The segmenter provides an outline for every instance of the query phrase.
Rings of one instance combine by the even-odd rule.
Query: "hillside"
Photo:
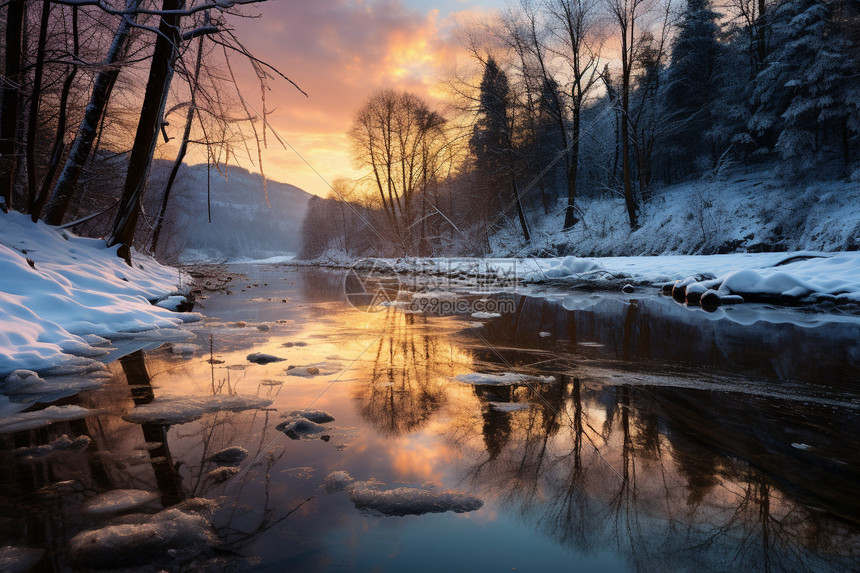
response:
[[[159,258],[176,261],[257,259],[297,252],[300,240],[299,232],[310,194],[293,185],[267,180],[268,204],[260,175],[237,167],[228,167],[226,180],[214,167],[209,174],[209,199],[207,207],[207,170],[205,164],[181,167],[169,204],[168,217],[163,235],[167,239],[158,249]],[[160,189],[170,167],[167,161],[154,162],[150,185],[153,190]],[[157,212],[157,205],[153,204],[146,208],[151,213]]]

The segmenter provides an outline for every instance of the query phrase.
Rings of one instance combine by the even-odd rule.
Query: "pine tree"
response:
[[[678,33],[672,45],[672,59],[667,71],[663,105],[668,127],[664,133],[661,147],[670,154],[677,171],[689,173],[696,159],[704,155],[712,155],[712,144],[704,136],[715,122],[714,103],[717,96],[722,52],[718,39],[719,28],[717,22],[720,15],[711,9],[710,0],[688,0],[686,9],[678,26]]]

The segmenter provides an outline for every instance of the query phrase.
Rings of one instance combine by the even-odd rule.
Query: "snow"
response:
[[[212,470],[207,473],[206,478],[218,483],[226,481],[240,472],[240,468],[233,466],[224,466]]]
[[[217,536],[206,518],[193,508],[187,501],[179,506],[163,510],[154,515],[137,514],[125,523],[115,524],[89,531],[81,532],[70,539],[67,547],[69,562],[77,568],[98,569],[148,565],[154,570],[185,557],[197,555],[217,542]]]
[[[512,373],[505,373],[499,374],[472,373],[455,376],[454,379],[461,382],[477,385],[489,385],[506,386],[518,384],[541,383],[551,383],[555,382],[555,378],[551,376],[536,376]]]
[[[125,334],[176,328],[184,322],[198,319],[198,315],[174,313],[150,303],[176,293],[180,277],[176,269],[163,266],[152,259],[133,252],[133,266],[127,266],[116,254],[117,247],[108,248],[102,240],[76,237],[67,231],[31,221],[28,215],[0,212],[0,378],[18,369],[30,370],[43,375],[91,371],[101,366],[94,359],[107,357],[110,349],[100,348],[104,341]]]
[[[512,412],[525,410],[530,408],[530,404],[525,402],[498,402],[492,401],[488,402],[489,406],[498,411],[503,412]]]
[[[268,364],[274,362],[284,361],[286,359],[269,354],[256,352],[247,355],[246,359],[250,362],[263,365]]]
[[[157,398],[153,402],[135,407],[122,417],[126,421],[140,424],[147,423],[171,425],[182,424],[196,420],[205,414],[221,411],[239,412],[244,410],[264,408],[270,405],[273,401],[251,395],[240,395],[189,396],[166,396]]]
[[[41,558],[43,554],[42,549],[22,548],[10,546],[0,547],[0,571],[7,573],[23,573],[30,570]]]
[[[393,516],[422,515],[428,513],[441,513],[450,511],[458,513],[465,513],[480,509],[484,505],[480,499],[462,492],[452,491],[436,492],[430,489],[411,487],[402,487],[391,489],[381,489],[385,484],[375,481],[355,481],[346,471],[336,471],[329,474],[323,482],[326,493],[335,493],[346,490],[356,508],[376,515]]]
[[[231,446],[220,450],[209,456],[207,460],[218,464],[229,465],[234,465],[244,460],[248,455],[248,451],[242,447],[236,446]]]
[[[276,429],[283,432],[289,437],[294,440],[303,439],[312,439],[326,431],[325,427],[306,418],[299,416],[287,420],[277,425]]]
[[[136,489],[118,489],[105,492],[97,495],[85,501],[81,508],[84,513],[96,515],[105,514],[118,513],[130,510],[150,503],[160,498],[159,493]]]
[[[67,405],[63,406],[50,406],[41,410],[31,412],[19,413],[3,416],[0,420],[0,434],[45,427],[59,421],[69,421],[83,418],[98,413],[76,405]]]
[[[294,410],[283,416],[288,418],[302,417],[315,423],[322,424],[334,421],[334,417],[327,412],[321,410],[308,409],[304,410]]]
[[[91,439],[87,436],[83,435],[72,440],[66,433],[55,440],[46,444],[35,446],[18,448],[15,452],[17,456],[33,459],[43,458],[57,452],[66,451],[84,450],[90,445]]]
[[[480,311],[479,312],[475,312],[470,315],[474,318],[483,319],[488,319],[497,318],[503,316],[499,313],[496,313]]]
[[[325,361],[303,366],[298,366],[292,365],[286,370],[286,374],[293,376],[304,377],[309,378],[317,376],[324,376],[338,373],[343,370],[343,364],[332,361]]]

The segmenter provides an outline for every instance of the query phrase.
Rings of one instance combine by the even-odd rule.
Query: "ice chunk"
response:
[[[403,487],[387,490],[377,489],[380,485],[369,482],[355,482],[347,487],[350,499],[357,509],[380,515],[391,516],[421,515],[428,513],[441,513],[451,511],[458,513],[463,513],[478,510],[484,503],[476,497],[460,492],[453,491],[437,492],[427,489],[408,487]]]
[[[333,471],[324,480],[323,485],[326,493],[332,494],[343,491],[351,484],[355,481],[347,471]]]
[[[207,478],[217,483],[221,483],[226,481],[239,473],[240,469],[238,467],[230,466],[225,466],[214,469],[207,473]]]
[[[29,387],[38,385],[44,382],[35,371],[19,369],[14,371],[5,378],[3,391],[8,394],[12,394]]]
[[[497,318],[503,316],[499,313],[487,312],[475,312],[470,315],[474,318],[482,319],[486,319]]]
[[[269,354],[257,352],[247,355],[246,359],[250,362],[263,365],[275,362],[283,361],[286,359]]]
[[[183,354],[192,354],[200,348],[197,345],[188,343],[189,344],[172,344],[170,348],[173,353],[182,355]]]
[[[39,549],[29,548],[23,548],[10,546],[0,547],[0,571],[7,573],[23,573],[30,570],[42,557],[43,551]]]
[[[555,378],[551,376],[539,376],[511,373],[494,374],[478,373],[470,373],[456,376],[455,380],[466,383],[478,385],[508,385],[534,383],[551,383],[555,382]]]
[[[334,417],[327,412],[320,410],[307,409],[305,410],[296,410],[292,411],[288,414],[284,415],[284,417],[292,417],[290,418],[302,417],[315,423],[322,424],[334,421]]]
[[[550,332],[542,331],[538,333],[540,337],[543,338],[551,337],[552,335]]]
[[[325,427],[302,417],[296,417],[288,420],[277,425],[276,429],[283,432],[292,439],[297,440],[301,438],[314,438],[326,431]]]
[[[171,295],[173,296],[168,296],[156,302],[155,305],[161,308],[173,311],[177,311],[183,304],[187,303],[186,297],[181,295]]]
[[[80,406],[72,405],[64,406],[50,406],[44,409],[36,411],[23,413],[13,414],[0,419],[0,433],[5,433],[38,428],[48,426],[57,421],[66,421],[80,419],[96,413]]]
[[[502,412],[512,412],[524,410],[531,408],[529,402],[498,402],[492,401],[487,404],[495,410]]]
[[[238,412],[243,410],[264,408],[270,405],[273,401],[252,395],[215,395],[213,396],[167,396],[159,398],[148,404],[138,406],[123,416],[124,420],[133,423],[149,423],[170,425],[187,423],[198,419],[205,414],[220,411],[227,411]]]
[[[101,514],[118,513],[142,506],[156,500],[160,497],[158,493],[137,489],[117,489],[100,494],[86,501],[82,506],[82,512],[90,514]]]
[[[304,366],[289,366],[286,371],[287,374],[292,376],[307,377],[313,377],[319,375],[325,376],[337,373],[343,370],[343,366],[342,363],[325,361]]]
[[[16,455],[27,458],[39,458],[44,457],[59,451],[80,450],[86,449],[91,442],[90,437],[83,435],[73,440],[64,434],[50,443],[37,446],[20,448],[15,451]]]
[[[79,568],[116,568],[132,566],[139,567],[146,565],[153,570],[166,567],[170,564],[199,554],[216,544],[217,536],[204,516],[187,506],[183,510],[178,507],[162,510],[154,515],[140,515],[134,522],[111,525],[99,529],[78,533],[68,543],[68,557],[71,564]]]
[[[230,465],[234,465],[244,460],[248,455],[248,451],[242,447],[236,446],[231,446],[218,451],[207,458],[208,460],[219,464]]]

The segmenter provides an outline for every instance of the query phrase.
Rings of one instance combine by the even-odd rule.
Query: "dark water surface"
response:
[[[133,517],[82,512],[86,500],[116,488],[155,491],[158,498],[132,511],[153,513],[196,496],[219,501],[212,521],[219,542],[196,559],[173,559],[162,550],[135,558],[140,570],[383,571],[847,571],[860,569],[860,320],[747,305],[712,315],[686,308],[655,294],[543,293],[539,296],[493,295],[512,302],[514,312],[488,319],[403,312],[398,307],[365,314],[345,304],[340,274],[247,265],[232,269],[245,275],[229,295],[217,292],[204,301],[204,321],[186,327],[195,334],[193,353],[177,343],[133,353],[111,364],[108,384],[60,401],[97,410],[96,415],[39,429],[0,434],[0,545],[41,550],[27,554],[34,572],[70,569],[66,548],[73,535]],[[395,516],[356,508],[347,492],[326,494],[322,480],[338,469],[361,481],[378,480],[380,490],[403,487],[463,492],[484,501],[477,511]],[[270,408],[205,414],[195,421],[170,426],[126,422],[121,416],[163,395],[212,396],[253,395],[273,400]],[[323,438],[292,440],[275,428],[288,412],[312,405],[333,415]],[[217,467],[206,458],[229,445],[250,451],[235,477],[220,484],[206,474]],[[499,386],[463,383],[453,378],[475,372],[551,375],[556,381]],[[90,447],[28,459],[15,449],[48,443],[63,435],[92,437]],[[245,360],[254,351],[286,358],[263,366]],[[292,376],[286,368],[312,365],[321,372],[313,377]]]

